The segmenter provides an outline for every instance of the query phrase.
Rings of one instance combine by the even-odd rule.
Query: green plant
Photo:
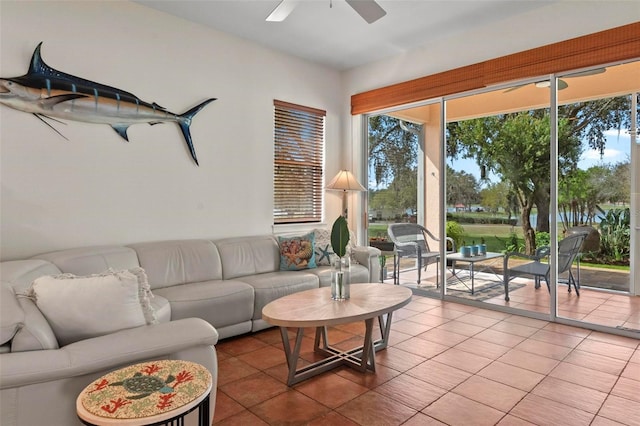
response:
[[[337,256],[341,257],[345,256],[346,252],[346,247],[348,243],[349,239],[349,231],[347,222],[345,217],[341,215],[337,218],[332,227],[331,236],[331,242],[332,248],[334,252]]]
[[[446,236],[453,239],[457,247],[460,247],[463,241],[464,229],[462,225],[457,222],[453,221],[446,221]]]
[[[535,236],[536,246],[538,248],[548,246],[550,245],[550,234],[547,232],[538,231]]]
[[[611,209],[606,212],[598,206],[595,207],[602,215],[598,216],[600,220],[600,234],[601,232],[600,244],[601,254],[605,256],[610,256],[618,262],[630,256],[630,241],[631,237],[630,220],[630,208],[618,209]]]
[[[520,240],[515,232],[511,232],[508,238],[502,239],[496,236],[497,240],[505,246],[503,252],[522,252],[524,248],[524,244],[522,240]]]

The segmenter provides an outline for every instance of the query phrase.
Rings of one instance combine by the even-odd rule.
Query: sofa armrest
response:
[[[380,275],[380,263],[379,258],[381,254],[380,250],[374,247],[366,246],[357,246],[352,248],[352,255],[357,262],[367,267],[369,271],[369,282],[378,282]]]
[[[105,370],[118,368],[126,364],[132,364],[155,358],[159,358],[197,346],[212,346],[217,343],[218,334],[214,327],[202,319],[188,318],[167,323],[156,324],[124,330],[118,332],[73,343],[59,349],[7,353],[0,355],[0,388],[4,389],[51,381],[93,373]]]

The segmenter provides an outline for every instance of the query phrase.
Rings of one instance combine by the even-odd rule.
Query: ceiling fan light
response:
[[[545,80],[545,81],[536,82],[535,85],[538,88],[546,88],[550,87],[550,82],[549,80]]]

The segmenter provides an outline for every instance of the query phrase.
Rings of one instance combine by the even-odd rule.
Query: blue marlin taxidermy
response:
[[[42,118],[47,118],[57,121],[53,117],[84,122],[108,124],[123,138],[128,141],[127,130],[129,126],[139,123],[157,124],[165,122],[176,122],[180,127],[192,157],[197,166],[198,162],[189,129],[193,117],[208,104],[216,99],[210,98],[182,114],[175,114],[156,104],[144,102],[134,95],[116,88],[100,84],[55,70],[46,64],[41,57],[41,42],[34,51],[28,73],[24,76],[12,78],[0,78],[0,103],[24,112],[32,113],[59,134],[65,137]]]

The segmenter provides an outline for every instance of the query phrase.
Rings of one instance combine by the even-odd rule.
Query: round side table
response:
[[[210,372],[202,365],[188,361],[176,360],[159,360],[132,365],[106,374],[89,385],[81,392],[76,401],[76,408],[79,419],[86,425],[121,425],[126,426],[171,424],[177,420],[180,425],[184,417],[193,410],[199,409],[199,426],[207,426],[209,422],[209,398],[212,387],[212,378]]]

